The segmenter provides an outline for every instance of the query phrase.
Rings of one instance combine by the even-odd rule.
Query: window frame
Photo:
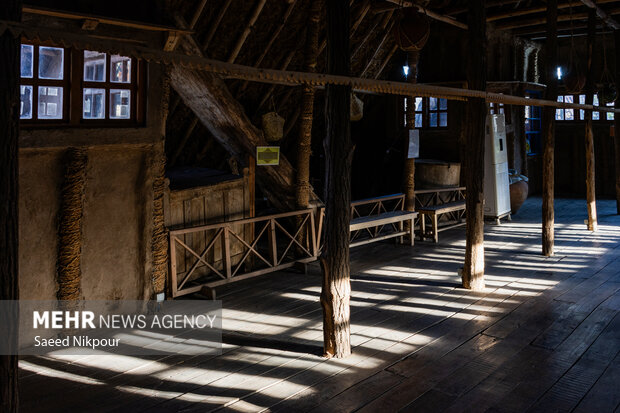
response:
[[[414,110],[414,115],[415,129],[424,130],[447,130],[449,127],[449,100],[444,98],[434,97],[423,97],[417,96],[415,97],[407,97],[403,100],[404,126],[407,127],[406,118],[406,111],[408,100],[412,100],[415,107],[416,100],[421,99],[421,110]],[[431,126],[430,124],[431,114],[437,114],[437,126]],[[432,98],[437,99],[437,108],[430,110],[430,99]],[[446,126],[440,126],[441,113],[446,115]],[[421,115],[421,125],[417,126],[417,115]],[[443,99],[446,103],[445,109],[441,109],[441,102]]]
[[[64,127],[140,127],[145,126],[146,102],[146,61],[132,56],[123,56],[131,58],[131,83],[113,82],[110,79],[111,68],[110,64],[112,53],[104,52],[106,59],[106,68],[103,82],[84,81],[84,49],[59,46],[50,42],[41,42],[22,39],[21,44],[33,46],[33,78],[20,77],[20,86],[32,86],[32,119],[20,118],[20,125],[27,128]],[[43,79],[38,79],[38,59],[40,46],[60,48],[64,49],[63,74],[63,80]],[[38,89],[40,87],[63,87],[63,119],[38,119]],[[83,117],[84,92],[85,88],[105,89],[105,117],[100,119],[87,119]],[[116,118],[110,118],[110,93],[111,89],[130,90],[130,115],[128,119]]]

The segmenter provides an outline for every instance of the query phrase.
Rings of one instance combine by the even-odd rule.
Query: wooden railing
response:
[[[306,263],[316,260],[318,255],[318,245],[314,213],[312,209],[233,221],[169,231],[171,273],[171,294],[173,298],[200,291],[205,287],[212,288],[232,282],[291,267],[299,263]],[[250,239],[246,237],[248,233],[256,234]]]
[[[463,200],[465,199],[465,187],[447,187],[445,188],[440,188],[416,190],[415,193],[415,203],[416,209],[429,206],[438,205]]]

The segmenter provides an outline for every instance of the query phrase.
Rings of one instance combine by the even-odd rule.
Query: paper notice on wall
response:
[[[258,146],[256,149],[256,166],[275,166],[279,165],[280,151],[280,146]]]
[[[412,159],[420,157],[419,156],[419,130],[415,129],[409,131],[408,156],[408,159]]]

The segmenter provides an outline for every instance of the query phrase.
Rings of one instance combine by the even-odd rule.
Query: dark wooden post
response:
[[[405,195],[405,210],[410,211],[415,211],[415,159],[409,157],[409,133],[405,133],[405,138],[404,153],[405,153],[403,178],[404,184],[403,184]],[[419,52],[409,52],[408,60],[409,72],[408,83],[417,83],[417,79],[419,56]],[[415,129],[415,96],[407,96],[407,102],[406,117],[407,131]]]
[[[484,177],[485,127],[487,108],[485,100],[478,98],[468,100],[466,111],[464,164],[465,174],[467,219],[465,264],[462,275],[463,287],[470,289],[479,290],[484,288],[484,196],[483,189]],[[470,0],[469,4],[468,18],[469,56],[467,66],[467,76],[469,88],[484,91],[486,87],[486,14],[483,0]]]
[[[615,171],[617,214],[620,214],[620,115],[616,113],[615,116],[614,136],[615,150]],[[620,90],[620,30],[616,30],[614,33],[615,37],[616,71],[616,86],[617,90]],[[616,109],[620,109],[620,99],[616,99],[615,106]]]
[[[313,114],[315,91],[314,87],[310,85],[304,85],[302,94],[300,127],[298,140],[296,194],[296,200],[297,208],[302,209],[308,208],[310,196],[310,163]],[[318,48],[319,26],[321,7],[321,0],[312,0],[308,28],[306,34],[305,57],[305,72],[315,72],[317,63]]]
[[[18,145],[20,106],[19,87],[20,65],[20,40],[12,35],[7,29],[0,37],[0,102],[0,148],[0,300],[19,300],[18,269]],[[18,388],[17,355],[0,355],[0,412],[18,412]],[[17,308],[15,312],[9,311],[0,312],[0,325],[5,326],[0,336],[7,348],[16,348],[18,336]],[[0,8],[0,20],[13,21],[21,21],[21,0],[6,0]]]
[[[325,235],[321,263],[323,278],[321,302],[323,308],[324,352],[325,357],[344,357],[350,354],[350,277],[349,254],[350,195],[350,180],[353,149],[350,134],[350,98],[351,90],[350,86],[328,85],[326,89],[326,114],[327,132],[324,142],[326,173],[325,178]],[[349,0],[330,0],[326,2],[327,18],[327,70],[328,74],[348,75],[350,67],[349,56]]]
[[[545,107],[543,111],[543,135],[544,145],[542,165],[542,185],[543,189],[542,210],[542,254],[551,257],[554,253],[554,153],[555,131],[555,117],[556,109],[552,107]],[[546,76],[547,88],[545,94],[547,100],[557,101],[558,83],[555,74],[558,60],[557,41],[557,0],[547,0],[547,25],[546,56]]]
[[[592,118],[592,111],[585,111],[585,144],[586,166],[586,192],[588,215],[588,230],[593,231],[597,231],[597,217],[595,187],[595,168],[593,127]],[[588,34],[587,38],[588,44],[588,63],[586,87],[586,104],[593,104],[593,100],[595,85],[593,67],[594,51],[594,47],[596,35],[596,9],[589,9],[588,14]]]

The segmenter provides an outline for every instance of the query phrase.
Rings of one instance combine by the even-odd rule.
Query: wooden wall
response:
[[[210,224],[232,221],[251,217],[253,200],[250,185],[249,176],[246,172],[243,177],[211,185],[179,190],[168,190],[165,203],[166,226],[171,229],[187,228]],[[200,255],[216,234],[217,230],[210,230],[181,236],[182,241]],[[177,248],[177,271],[181,278],[197,259],[187,251]],[[208,262],[213,263],[218,270],[222,267],[222,243],[217,241],[206,257]],[[241,243],[233,237],[231,241],[231,256],[238,259],[232,261],[234,266],[245,250]],[[252,234],[250,226],[232,225],[233,230],[243,238],[246,242],[251,243]],[[192,279],[207,275],[210,273],[206,266],[201,266],[195,272]]]

